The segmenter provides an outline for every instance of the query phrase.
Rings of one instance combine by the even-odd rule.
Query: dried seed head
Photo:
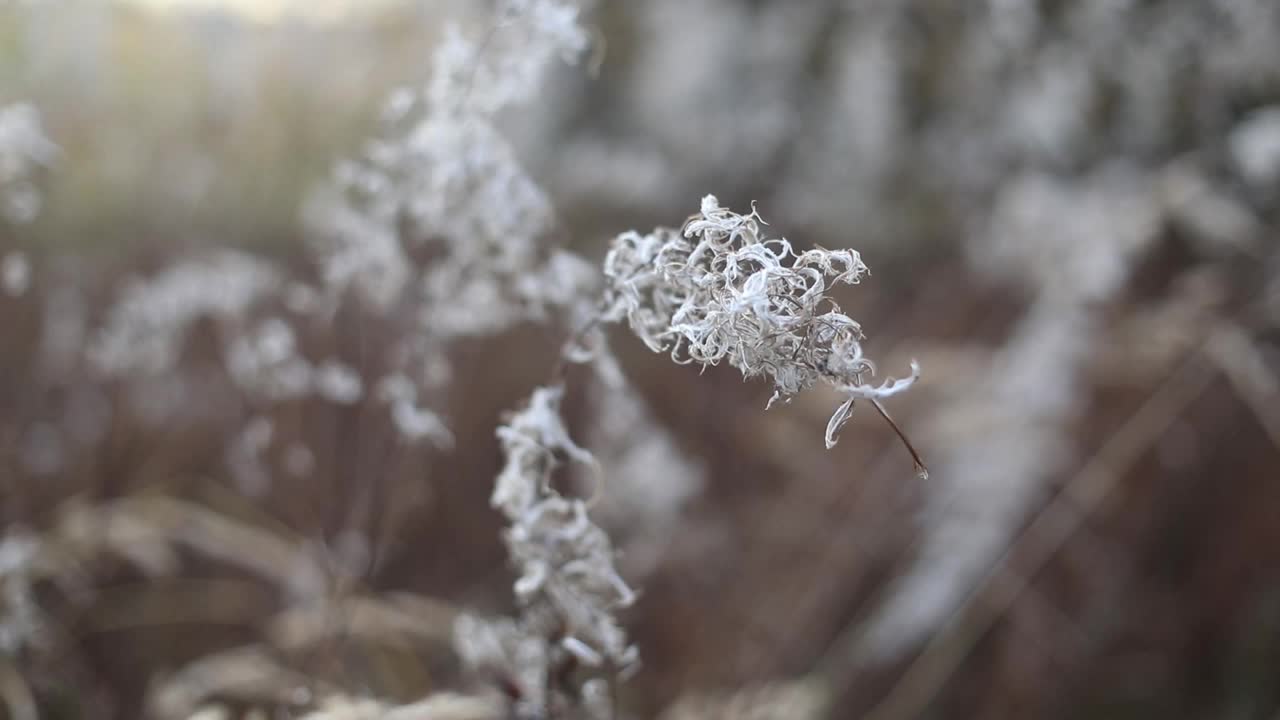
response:
[[[875,366],[862,355],[860,325],[842,311],[826,293],[833,284],[857,284],[868,271],[857,251],[816,249],[796,252],[788,240],[767,238],[762,231],[763,221],[754,209],[744,216],[722,207],[712,194],[702,199],[700,213],[690,218],[681,232],[662,227],[647,235],[627,231],[616,238],[603,266],[609,285],[606,318],[614,322],[626,318],[634,332],[653,350],[669,352],[675,362],[715,365],[724,360],[748,377],[767,376],[775,383],[771,405],[825,380],[848,396],[829,422],[826,437],[827,447],[835,446],[836,435],[858,398],[877,400],[907,390],[919,375],[919,368],[913,361],[910,377],[877,385],[868,384]]]

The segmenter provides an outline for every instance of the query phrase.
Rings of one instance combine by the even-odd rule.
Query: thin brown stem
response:
[[[920,455],[903,430],[898,426],[878,399],[872,397],[871,402],[879,413],[895,432],[912,457],[915,471],[923,479],[927,479],[929,475],[928,469]]]

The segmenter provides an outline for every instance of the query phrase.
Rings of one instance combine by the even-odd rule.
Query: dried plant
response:
[[[14,223],[29,223],[39,212],[41,205],[41,195],[35,183],[37,170],[52,164],[58,153],[58,148],[47,138],[42,128],[38,111],[31,104],[19,103],[0,108],[0,216]]]
[[[128,284],[111,310],[105,325],[97,333],[87,350],[89,359],[95,370],[109,377],[150,376],[170,370],[176,363],[187,332],[196,321],[205,318],[227,321],[241,318],[251,306],[279,286],[278,272],[264,261],[243,253],[223,251],[204,258],[194,258],[168,268],[149,279],[136,279]]]
[[[714,195],[702,199],[700,212],[688,220],[681,231],[662,227],[645,236],[631,231],[617,237],[604,262],[604,272],[610,284],[606,318],[616,321],[625,317],[633,331],[654,351],[669,352],[674,362],[710,366],[726,361],[746,377],[768,376],[776,388],[768,404],[790,397],[824,380],[848,398],[832,414],[825,433],[826,447],[833,447],[858,398],[874,403],[908,389],[919,376],[919,367],[913,360],[909,377],[872,386],[867,379],[875,373],[875,365],[863,356],[861,327],[827,295],[829,285],[858,283],[868,270],[855,250],[812,249],[797,253],[786,238],[771,239],[762,234],[763,221],[755,210],[745,216],[722,207]]]
[[[630,644],[613,613],[634,603],[635,594],[615,569],[612,546],[607,534],[588,518],[584,501],[564,498],[551,486],[551,474],[562,458],[593,465],[593,456],[572,441],[559,412],[564,388],[557,386],[536,389],[525,408],[497,430],[507,461],[496,482],[491,501],[511,523],[504,535],[509,553],[520,574],[514,587],[522,611],[518,621],[487,622],[470,617],[459,623],[456,642],[461,655],[470,665],[498,672],[515,691],[518,706],[544,716],[557,708],[578,708],[592,718],[611,718],[608,704],[596,709],[589,698],[602,690],[598,682],[590,680],[580,686],[564,686],[564,669],[578,664],[606,677],[629,668],[639,659],[636,648]]]

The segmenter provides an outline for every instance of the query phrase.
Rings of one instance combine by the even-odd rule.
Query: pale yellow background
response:
[[[327,20],[337,19],[352,13],[388,4],[395,0],[128,0],[136,4],[157,8],[222,9],[230,10],[259,21],[271,22],[290,17]]]

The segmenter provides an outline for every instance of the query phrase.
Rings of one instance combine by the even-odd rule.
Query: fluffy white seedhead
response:
[[[399,373],[394,373],[381,378],[377,387],[378,400],[389,405],[393,423],[403,439],[409,442],[429,441],[437,447],[452,448],[455,443],[455,437],[438,414],[418,404],[418,385],[406,375]]]
[[[561,0],[499,0],[494,18],[479,33],[450,28],[434,54],[430,79],[423,88],[393,93],[384,111],[385,133],[368,143],[361,158],[337,166],[331,187],[314,197],[305,214],[317,241],[325,297],[332,300],[353,293],[381,314],[401,313],[416,320],[416,332],[403,334],[391,372],[414,380],[424,390],[438,387],[449,372],[449,341],[494,334],[518,324],[564,312],[575,322],[600,286],[597,268],[568,252],[549,248],[546,241],[556,227],[551,199],[525,170],[514,148],[499,127],[496,115],[534,97],[547,70],[559,58],[571,61],[587,47],[589,33],[578,23],[579,5]],[[428,439],[445,446],[453,441],[440,418],[417,402],[416,392],[388,400],[396,426],[408,440]]]
[[[578,462],[593,463],[592,455],[571,440],[560,414],[560,403],[564,390],[559,387],[543,387],[535,390],[526,408],[512,416],[507,424],[499,427],[496,431],[506,457],[506,463],[496,481],[491,503],[509,518],[516,518],[530,511],[540,497],[550,492],[547,482],[558,452]]]
[[[44,629],[38,606],[36,604],[32,578],[34,567],[38,561],[41,548],[40,542],[35,537],[10,530],[0,540],[0,658],[13,658],[25,647],[39,643]]]
[[[370,143],[360,161],[343,163],[334,171],[336,191],[317,197],[306,212],[321,241],[322,266],[328,289],[339,292],[351,288],[376,307],[386,310],[405,296],[419,308],[423,326],[438,338],[490,334],[557,305],[556,288],[566,283],[564,264],[548,260],[541,241],[554,226],[551,200],[523,168],[514,149],[496,125],[496,113],[528,100],[540,88],[542,76],[557,57],[572,61],[587,45],[588,34],[578,21],[578,7],[560,0],[502,0],[497,17],[484,34],[469,34],[451,27],[434,55],[430,81],[422,91],[399,91],[391,99],[384,114],[392,125],[385,137]],[[422,274],[409,257],[423,246],[432,246],[438,259]],[[532,275],[548,275],[548,283],[522,280]]]
[[[578,21],[579,7],[561,0],[501,0],[496,25],[481,40],[467,37],[455,28],[449,28],[445,39],[435,53],[433,71],[427,97],[428,101],[461,113],[489,115],[507,106],[529,100],[540,86],[541,75],[556,56],[571,62],[588,46],[588,34]]]
[[[631,231],[618,236],[606,258],[604,270],[609,282],[607,319],[615,322],[625,317],[636,334],[654,351],[669,352],[675,362],[715,365],[725,360],[747,377],[768,376],[776,386],[770,405],[825,380],[848,396],[827,425],[826,444],[832,447],[857,398],[878,400],[909,388],[920,372],[913,361],[910,377],[873,386],[868,380],[875,366],[863,356],[861,328],[827,294],[828,288],[840,283],[855,284],[868,272],[856,250],[812,249],[797,253],[786,239],[764,237],[762,220],[754,210],[745,216],[722,207],[713,195],[703,198],[700,213],[690,218],[681,232],[662,227],[645,236]]]
[[[262,261],[241,253],[225,251],[215,255],[178,264],[146,281],[137,281],[126,287],[121,298],[111,309],[106,324],[91,341],[88,351],[90,361],[97,370],[109,376],[120,376],[132,373],[147,375],[167,371],[176,362],[188,329],[202,317],[228,320],[241,317],[256,301],[278,287],[277,272]]]
[[[336,360],[330,359],[319,364],[316,369],[315,378],[315,389],[319,396],[333,403],[347,405],[356,403],[363,397],[364,391],[363,379],[357,370]]]
[[[225,353],[225,362],[231,377],[240,388],[252,396],[270,401],[282,401],[305,396],[311,391],[314,371],[312,364],[298,351],[295,332],[288,323],[276,316],[265,320],[253,328],[239,334],[231,341]]]
[[[31,105],[18,103],[0,109],[0,216],[16,223],[25,223],[35,218],[41,206],[41,196],[32,179],[37,169],[52,163],[58,152],[57,146],[50,142],[42,130],[38,111]]]
[[[518,702],[530,715],[536,717],[538,712],[547,705],[547,688],[551,662],[548,645],[537,629],[509,618],[486,619],[464,614],[458,618],[453,627],[453,645],[456,653],[467,667],[496,672],[520,689],[521,698]]]
[[[606,533],[589,519],[583,501],[551,496],[540,501],[514,521],[507,533],[507,542],[512,558],[523,571],[515,586],[516,598],[525,603],[548,600],[569,630],[561,644],[586,665],[599,666],[607,659],[616,666],[625,666],[634,661],[636,654],[613,615],[615,609],[633,604],[635,595],[615,569],[611,543]]]
[[[562,457],[594,465],[594,458],[571,440],[558,410],[563,393],[561,387],[546,387],[535,390],[527,407],[496,431],[508,460],[498,478],[491,501],[510,521],[505,537],[510,555],[521,574],[515,584],[515,594],[525,609],[524,620],[541,615],[553,618],[558,647],[588,666],[626,667],[634,662],[637,654],[614,617],[615,611],[634,602],[634,594],[614,567],[613,549],[607,534],[589,519],[583,501],[561,497],[550,485],[550,475]]]
[[[11,297],[20,297],[27,291],[31,282],[31,264],[25,253],[14,251],[0,257],[0,292]]]

